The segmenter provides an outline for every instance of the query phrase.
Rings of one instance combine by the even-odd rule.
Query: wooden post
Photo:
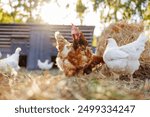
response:
[[[29,54],[27,66],[27,69],[34,70],[34,69],[38,69],[37,62],[38,58],[39,59],[42,61],[46,61],[44,60],[49,59],[51,63],[51,52],[50,50],[51,46],[49,34],[48,29],[42,26],[34,26],[31,28],[30,43]]]

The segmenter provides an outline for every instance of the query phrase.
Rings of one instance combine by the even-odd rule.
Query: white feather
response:
[[[6,58],[0,60],[0,66],[1,68],[9,66],[16,70],[17,72],[20,68],[19,63],[19,58],[20,54],[19,54],[21,50],[22,49],[18,47],[15,52],[15,53]],[[6,69],[8,68],[3,68]]]
[[[56,64],[60,71],[63,71],[64,70],[63,66],[63,62],[61,58],[60,60],[60,57],[57,57],[56,60]]]
[[[68,55],[68,53],[72,50],[71,47],[71,43],[66,40],[61,34],[60,32],[55,32],[55,37],[57,45],[56,47],[58,50],[58,47],[62,47],[62,49],[60,53],[59,51],[56,59],[56,64],[61,71],[64,71],[65,67],[64,68],[64,64],[68,64],[68,62],[66,63],[65,59]],[[68,65],[67,67],[69,67]]]
[[[51,64],[47,63],[50,61],[47,59],[43,62],[40,61],[42,60],[38,60],[38,64],[37,64],[40,69],[43,70],[48,70],[52,68],[53,64],[53,62],[49,63]]]
[[[141,33],[137,40],[131,43],[124,45],[120,47],[119,48],[116,42],[113,38],[109,39],[108,38],[108,43],[106,49],[104,53],[103,58],[105,62],[109,69],[110,68],[112,71],[117,72],[123,72],[123,73],[132,75],[137,69],[138,71],[139,65],[140,67],[139,59],[141,55],[144,50],[145,44],[148,39],[144,34],[143,32],[142,35]]]

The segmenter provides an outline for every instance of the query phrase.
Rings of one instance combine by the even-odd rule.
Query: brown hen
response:
[[[56,60],[57,66],[58,66],[60,70],[64,72],[66,76],[72,76],[81,73],[81,74],[88,73],[92,72],[92,68],[96,66],[96,65],[101,63],[104,60],[101,60],[101,58],[94,55],[93,54],[91,50],[88,46],[88,43],[82,32],[76,26],[72,25],[71,33],[73,38],[73,43],[68,42],[60,33],[56,32],[55,34],[56,42],[57,46],[56,47],[58,50],[58,54]]]

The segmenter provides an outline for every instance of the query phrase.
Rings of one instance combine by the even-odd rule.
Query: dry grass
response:
[[[118,80],[110,78],[103,78],[100,73],[102,73],[100,71],[96,72],[96,71],[89,75],[83,76],[73,77],[69,78],[65,77],[62,73],[57,70],[59,69],[54,69],[50,71],[27,71],[23,69],[19,72],[19,76],[15,78],[13,78],[7,74],[1,73],[0,76],[0,99],[39,99],[37,100],[44,99],[48,100],[51,99],[150,99],[150,82],[149,80],[145,80],[145,78],[148,79],[149,77],[142,78],[139,74],[137,75],[135,74],[136,77],[134,83],[130,84],[126,79],[127,78],[122,77],[121,80]],[[146,68],[150,70],[150,67]]]

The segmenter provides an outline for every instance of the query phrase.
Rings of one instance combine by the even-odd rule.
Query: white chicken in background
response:
[[[40,61],[42,60],[38,60],[38,64],[37,64],[40,69],[43,70],[48,70],[52,68],[53,64],[53,62],[49,63],[51,64],[47,63],[50,61],[47,59],[43,62]]]
[[[133,76],[132,76],[135,71],[139,69],[140,64],[139,60],[140,56],[144,50],[145,44],[148,39],[147,36],[146,37],[144,33],[141,33],[137,40],[133,42],[119,47],[116,42],[113,38],[110,38],[109,37],[107,46],[103,56],[104,61],[109,69],[113,72],[115,73],[131,75],[130,76],[131,83],[133,80]]]
[[[8,58],[10,55],[11,54],[7,54],[6,57]]]
[[[5,68],[6,70],[8,65],[9,66],[13,68],[14,70],[18,71],[20,69],[19,62],[19,58],[20,54],[19,54],[21,50],[21,49],[19,46],[15,51],[15,53],[6,58],[0,60],[0,68],[7,67]]]
[[[18,73],[17,72],[20,68],[19,64],[18,66],[19,62],[19,54],[21,50],[22,49],[18,47],[15,52],[15,53],[6,58],[0,60],[0,69],[5,72],[9,72],[12,74],[10,75],[17,76]]]
[[[0,51],[0,58],[2,58],[2,53]]]

